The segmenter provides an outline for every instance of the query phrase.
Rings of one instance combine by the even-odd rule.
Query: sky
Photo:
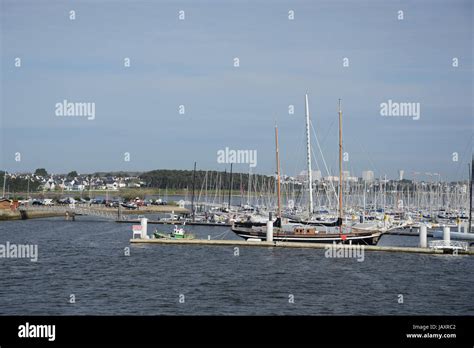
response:
[[[454,180],[466,179],[472,154],[473,110],[473,1],[262,1],[24,1],[0,0],[1,44],[1,132],[0,167],[10,172],[24,172],[43,167],[52,173],[110,171],[143,171],[157,169],[192,169],[196,160],[198,170],[229,170],[229,163],[218,163],[217,151],[225,149],[256,151],[258,162],[252,173],[271,174],[276,172],[274,126],[278,125],[282,174],[294,175],[306,169],[306,152],[304,95],[308,92],[312,129],[313,168],[328,176],[321,153],[331,174],[336,174],[338,166],[338,98],[342,99],[345,169],[359,177],[363,170],[373,170],[376,176],[398,177],[398,170],[404,169],[406,178],[430,179],[429,173],[438,173],[441,179]],[[55,105],[64,101],[95,103],[95,117],[58,117]],[[390,101],[402,103],[419,103],[420,117],[382,117],[380,104]],[[249,164],[236,162],[233,172],[249,172]],[[124,58],[130,58],[130,67],[124,66]],[[71,20],[69,11],[75,11],[75,19]],[[289,105],[294,105],[294,114],[289,113]],[[184,11],[184,20],[179,19],[180,11]],[[180,105],[184,106],[184,114],[180,114]]]

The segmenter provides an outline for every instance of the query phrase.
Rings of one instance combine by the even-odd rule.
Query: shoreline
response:
[[[185,208],[181,208],[176,206],[171,206],[165,205],[163,206],[150,206],[135,210],[130,210],[122,209],[121,214],[124,215],[138,215],[151,214],[166,213],[185,214],[189,214],[189,210]],[[27,210],[28,220],[33,219],[53,217],[64,217],[68,207],[64,207],[65,211],[60,211],[48,210],[48,208],[41,208],[34,210]],[[0,211],[0,221],[22,220],[20,210],[12,211],[10,210]],[[91,208],[100,213],[105,213],[116,214],[118,217],[118,208],[113,208],[100,207],[98,208]],[[76,216],[88,216],[79,214]]]

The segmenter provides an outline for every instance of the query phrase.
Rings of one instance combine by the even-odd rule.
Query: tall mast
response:
[[[243,182],[242,173],[240,173],[240,205],[243,206]]]
[[[192,189],[192,199],[191,203],[192,209],[192,220],[194,223],[195,219],[195,213],[194,204],[195,192],[195,188],[196,170],[196,162],[194,162],[193,178]]]
[[[278,209],[278,214],[277,218],[281,218],[281,198],[280,177],[280,164],[279,153],[278,132],[278,127],[279,126],[275,125],[275,134],[276,152],[276,156],[277,176],[277,189]]]
[[[230,172],[230,182],[229,186],[228,203],[228,207],[230,211],[231,203],[231,195],[233,184],[233,176],[232,169],[233,163],[231,163]]]
[[[221,180],[221,184],[222,202],[222,206],[224,209],[225,205],[225,182],[227,179],[227,168],[225,168],[224,174]]]
[[[338,110],[339,116],[339,217],[341,225],[340,226],[340,230],[342,233],[342,228],[343,208],[343,201],[342,197],[343,193],[342,176],[342,151],[343,147],[342,140],[342,116],[341,103],[341,99],[339,99],[339,112]]]
[[[6,182],[6,177],[7,173],[5,170],[3,174],[4,175],[3,182],[3,193],[2,197],[5,198],[5,194]]]
[[[306,123],[306,127],[307,149],[307,156],[308,176],[308,180],[309,202],[309,217],[310,219],[313,213],[313,194],[312,196],[313,189],[311,162],[311,155],[310,132],[310,120],[309,111],[308,94],[306,94],[305,97],[305,101]]]
[[[247,205],[250,205],[250,198],[251,182],[251,168],[249,165],[248,185],[247,192],[248,197],[247,198]]]
[[[365,222],[366,203],[366,192],[367,190],[366,185],[367,181],[365,179],[364,181],[364,185],[363,202],[363,219],[362,217],[363,221],[361,222]]]
[[[472,192],[473,180],[474,162],[474,158],[472,158],[471,161],[470,175],[469,192],[469,221],[468,232],[471,233],[472,214]]]

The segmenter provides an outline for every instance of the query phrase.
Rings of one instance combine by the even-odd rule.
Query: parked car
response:
[[[121,202],[117,200],[116,200],[109,202],[105,205],[108,207],[118,208],[120,206]]]
[[[58,201],[61,204],[70,204],[77,203],[77,202],[74,198],[70,197],[65,197],[67,198],[63,198]]]
[[[33,200],[32,205],[35,206],[41,206],[43,205],[43,201],[39,200],[35,200],[37,199]]]
[[[49,206],[53,206],[54,204],[53,199],[43,199],[43,205]]]
[[[134,202],[130,202],[128,203],[124,203],[120,204],[125,208],[128,209],[130,209],[134,210],[138,208],[137,204],[133,203]]]
[[[106,204],[106,201],[103,199],[92,199],[91,202],[91,204]]]

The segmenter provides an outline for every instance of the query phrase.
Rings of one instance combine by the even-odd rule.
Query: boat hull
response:
[[[315,235],[297,235],[288,233],[276,232],[273,235],[273,241],[291,242],[314,243],[330,244],[335,243],[352,244],[375,245],[378,243],[381,233],[379,232],[374,232],[352,233],[342,235],[337,233],[323,233]],[[266,242],[266,232],[249,229],[231,227],[232,231],[245,240],[254,239],[259,239]]]

